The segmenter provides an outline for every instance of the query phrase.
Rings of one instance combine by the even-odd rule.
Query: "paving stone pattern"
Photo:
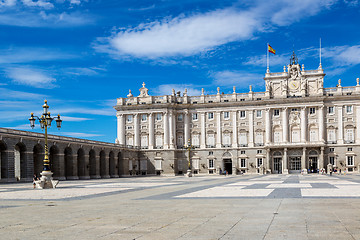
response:
[[[61,181],[57,189],[33,190],[31,184],[0,184],[0,239],[171,239],[360,239],[360,175],[311,175],[219,176],[196,176],[192,178],[178,177],[149,177],[70,181]]]

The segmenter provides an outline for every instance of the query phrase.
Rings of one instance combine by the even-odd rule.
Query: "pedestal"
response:
[[[282,175],[283,174],[289,174],[289,173],[288,169],[283,169]]]
[[[40,179],[41,180],[35,181],[36,187],[36,188],[41,189],[56,188],[56,187],[59,182],[58,180],[53,180],[52,175],[54,174],[50,171],[44,171],[40,173],[42,175]]]
[[[186,177],[192,177],[192,173],[191,169],[188,169],[186,175]]]

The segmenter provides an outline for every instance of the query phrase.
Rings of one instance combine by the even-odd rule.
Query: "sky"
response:
[[[335,87],[338,79],[342,79],[342,86],[354,86],[360,74],[360,0],[238,0],[99,0],[0,0],[0,127],[30,131],[41,132],[39,124],[32,130],[29,125],[30,113],[41,116],[43,102],[47,98],[52,115],[62,114],[63,126],[59,131],[54,125],[48,131],[52,134],[110,142],[114,142],[116,137],[116,112],[113,108],[118,97],[126,97],[130,88],[136,97],[144,81],[151,95],[170,95],[173,89],[183,92],[187,87],[189,95],[199,95],[203,87],[206,94],[215,94],[218,86],[223,93],[231,93],[234,85],[238,92],[248,92],[250,83],[255,91],[264,91],[265,86],[263,78],[266,71],[266,50],[268,42],[276,51],[276,55],[270,55],[270,72],[281,72],[294,51],[306,70],[317,69],[319,65],[320,37],[322,46],[322,64],[325,74],[324,87]]]

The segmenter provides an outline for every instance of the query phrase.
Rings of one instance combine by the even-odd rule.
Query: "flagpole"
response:
[[[266,49],[267,53],[267,73],[269,73],[269,43],[267,43],[267,51]]]
[[[319,55],[320,61],[319,65],[319,69],[322,69],[322,66],[321,59],[322,61],[321,56],[322,58],[321,53],[321,37],[320,39],[320,44]]]

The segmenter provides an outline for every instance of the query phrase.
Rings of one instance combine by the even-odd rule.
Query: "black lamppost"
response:
[[[31,113],[31,117],[29,119],[31,128],[35,128],[35,121],[38,120],[40,124],[41,129],[45,129],[45,146],[44,165],[43,170],[41,173],[42,177],[41,178],[37,183],[37,187],[42,189],[43,188],[55,188],[57,183],[52,180],[52,173],[50,168],[50,164],[48,147],[48,143],[47,128],[51,127],[51,123],[54,119],[56,122],[57,128],[60,129],[61,127],[62,120],[60,119],[60,115],[59,113],[57,117],[51,117],[50,112],[48,112],[49,105],[48,107],[47,102],[47,100],[43,101],[45,102],[43,106],[43,114],[40,116],[42,117],[34,116],[34,113]]]

